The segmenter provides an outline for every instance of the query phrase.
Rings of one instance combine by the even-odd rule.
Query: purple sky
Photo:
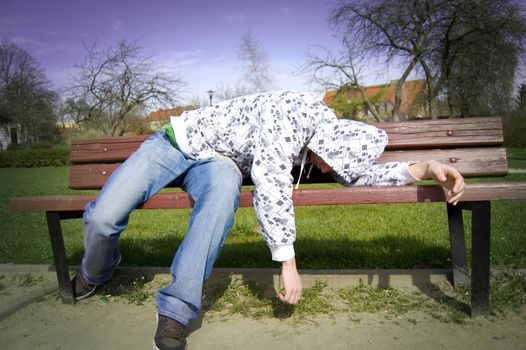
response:
[[[0,37],[7,37],[26,50],[41,63],[55,87],[62,88],[66,85],[74,63],[81,63],[85,55],[83,43],[92,44],[97,41],[99,49],[114,45],[120,39],[136,39],[143,48],[143,54],[152,57],[158,65],[181,75],[186,84],[182,102],[193,102],[197,99],[207,100],[206,91],[224,86],[236,87],[242,79],[241,64],[237,55],[241,36],[249,26],[270,58],[273,89],[289,89],[321,91],[319,86],[309,85],[308,77],[297,74],[298,67],[304,63],[306,52],[314,46],[321,45],[335,51],[339,48],[326,19],[338,0],[217,0],[213,1],[197,0],[93,0],[89,1],[71,0],[0,0]],[[397,78],[398,70],[392,67],[374,67],[375,73],[365,72],[361,78],[365,84],[384,83]],[[518,78],[519,82],[526,79],[524,68]]]
[[[85,54],[82,40],[91,45],[96,39],[100,48],[107,48],[120,39],[136,39],[143,48],[144,55],[152,56],[159,65],[180,73],[186,82],[185,99],[206,98],[206,90],[215,89],[222,85],[234,86],[241,80],[240,63],[237,54],[241,36],[249,26],[270,58],[271,70],[274,79],[273,88],[278,89],[286,88],[315,91],[318,87],[309,85],[306,77],[295,74],[298,66],[305,62],[305,54],[312,45],[323,45],[329,48],[336,48],[337,44],[326,20],[336,0],[235,0],[221,1],[177,0],[117,1],[99,0],[85,1],[63,0],[3,0],[0,4],[0,37],[7,37],[26,50],[42,64],[55,87],[64,87],[74,63],[81,63]]]

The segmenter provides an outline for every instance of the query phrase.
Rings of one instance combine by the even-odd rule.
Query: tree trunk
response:
[[[361,95],[362,99],[364,103],[372,114],[374,118],[377,122],[381,122],[381,119],[378,114],[375,110],[374,106],[371,104],[366,95],[364,90],[362,86],[357,85]]]
[[[420,59],[420,64],[421,64],[426,76],[427,93],[428,107],[428,112],[431,119],[434,120],[438,119],[437,113],[435,113],[434,102],[434,94],[431,69],[429,67],[423,59]]]
[[[400,110],[402,95],[401,97],[402,88],[408,76],[411,72],[415,66],[417,62],[416,58],[413,58],[401,77],[398,81],[396,85],[395,92],[395,99],[393,108],[391,113],[392,115],[392,120],[396,122],[400,120],[399,117],[399,108]]]

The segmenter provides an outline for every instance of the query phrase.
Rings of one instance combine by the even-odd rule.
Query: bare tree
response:
[[[248,82],[249,86],[245,88],[241,90],[252,92],[260,92],[268,90],[272,82],[272,79],[270,74],[269,59],[265,51],[253,33],[250,25],[241,37],[240,46],[238,52],[239,59],[244,63],[245,80]]]
[[[436,14],[441,11],[442,4],[441,0],[417,0],[413,1],[397,0],[379,0],[375,1],[359,0],[357,1],[348,1],[337,7],[331,14],[330,22],[341,35],[354,43],[361,54],[369,59],[383,57],[387,65],[394,60],[400,61],[405,67],[401,77],[397,81],[395,93],[395,101],[392,111],[393,118],[397,121],[401,102],[401,94],[402,88],[407,78],[419,64],[424,71],[426,76],[428,91],[428,112],[431,116],[435,116],[433,101],[434,97],[433,76],[425,59],[426,53],[436,39],[438,24],[435,20]]]
[[[30,142],[32,138],[39,136],[48,136],[52,134],[55,126],[54,113],[55,105],[59,95],[51,89],[50,84],[45,72],[37,61],[28,53],[10,40],[4,39],[0,42],[0,125],[5,127],[9,122],[22,125],[22,133],[26,140]]]
[[[526,84],[522,83],[521,85],[520,83],[518,95],[516,98],[516,111],[524,113],[526,113]]]
[[[165,75],[152,62],[150,58],[141,56],[141,49],[136,42],[121,40],[114,47],[101,51],[97,50],[96,44],[86,48],[87,53],[84,62],[76,65],[77,71],[73,77],[71,90],[74,91],[72,98],[78,101],[83,101],[85,109],[83,117],[107,135],[122,135],[126,132],[127,119],[135,116],[134,111],[141,108],[147,108],[165,104],[173,104],[182,85],[181,78]]]
[[[436,118],[435,98],[440,95],[445,95],[448,101],[450,114],[471,115],[483,112],[500,111],[505,106],[510,105],[513,79],[518,60],[523,51],[526,32],[526,18],[522,2],[514,0],[347,0],[339,4],[331,14],[330,21],[341,37],[348,38],[362,55],[371,59],[380,58],[387,64],[395,60],[403,63],[405,69],[397,85],[393,116],[395,120],[400,106],[401,89],[407,77],[415,70],[423,72],[426,77],[428,109],[429,116]]]
[[[210,102],[209,98],[203,98],[203,96],[199,94],[194,94],[189,100],[189,105],[194,107],[196,109],[206,106],[208,106]]]
[[[381,119],[365,93],[364,87],[360,84],[359,71],[363,65],[362,61],[363,57],[356,54],[351,42],[347,38],[343,38],[343,43],[344,51],[339,53],[337,56],[332,55],[330,51],[324,48],[319,48],[324,51],[323,56],[318,55],[311,52],[307,53],[307,63],[301,70],[312,73],[312,80],[316,83],[327,88],[332,88],[337,90],[337,94],[343,93],[348,89],[357,89],[359,92],[364,103],[377,122],[382,120]]]
[[[75,123],[79,130],[83,130],[83,124],[88,121],[87,114],[89,110],[89,107],[85,100],[80,99],[74,100],[76,99],[69,97],[62,103],[60,111],[60,116],[63,121],[72,121]]]
[[[436,47],[429,55],[430,69],[437,71],[437,91],[446,96],[451,116],[463,116],[496,113],[502,113],[512,108],[512,98],[514,91],[515,70],[524,52],[524,40],[526,36],[526,16],[524,3],[511,0],[457,0],[448,2],[440,21],[442,33]]]
[[[233,87],[229,85],[223,84],[216,88],[215,93],[218,99],[223,100],[228,100],[237,97],[242,96],[248,93],[252,92],[253,91],[247,89],[246,87],[242,85],[238,85]]]

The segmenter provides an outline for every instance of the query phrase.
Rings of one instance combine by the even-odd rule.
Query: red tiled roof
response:
[[[180,116],[184,111],[196,109],[195,108],[194,106],[177,106],[177,107],[166,109],[160,109],[156,111],[149,113],[146,119],[149,122],[153,122],[157,121],[164,122],[168,122],[170,116]]]
[[[406,81],[403,86],[402,91],[402,104],[400,108],[401,113],[417,108],[422,104],[422,95],[424,91],[426,83],[425,79],[418,80]],[[386,102],[394,104],[396,85],[396,81],[390,83],[363,87],[366,96],[370,99],[374,96],[378,98],[376,102]],[[361,94],[358,88],[346,88],[344,91],[340,90],[340,94],[344,93],[349,100],[361,100],[362,98]],[[323,100],[329,107],[333,102],[338,90],[328,90],[325,94]]]

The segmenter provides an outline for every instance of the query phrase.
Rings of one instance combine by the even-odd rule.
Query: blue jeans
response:
[[[175,319],[185,325],[200,313],[203,282],[209,277],[214,263],[233,224],[235,211],[238,207],[242,179],[241,174],[233,161],[227,158],[216,158],[205,160],[197,160],[187,157],[171,144],[165,132],[160,131],[150,137],[112,174],[95,200],[87,204],[84,212],[85,252],[80,271],[89,282],[99,285],[110,279],[120,259],[118,240],[121,233],[127,226],[130,214],[137,205],[146,200],[168,184],[173,183],[187,191],[195,202],[188,230],[174,257],[171,267],[172,283],[158,291],[156,304],[159,314]]]

